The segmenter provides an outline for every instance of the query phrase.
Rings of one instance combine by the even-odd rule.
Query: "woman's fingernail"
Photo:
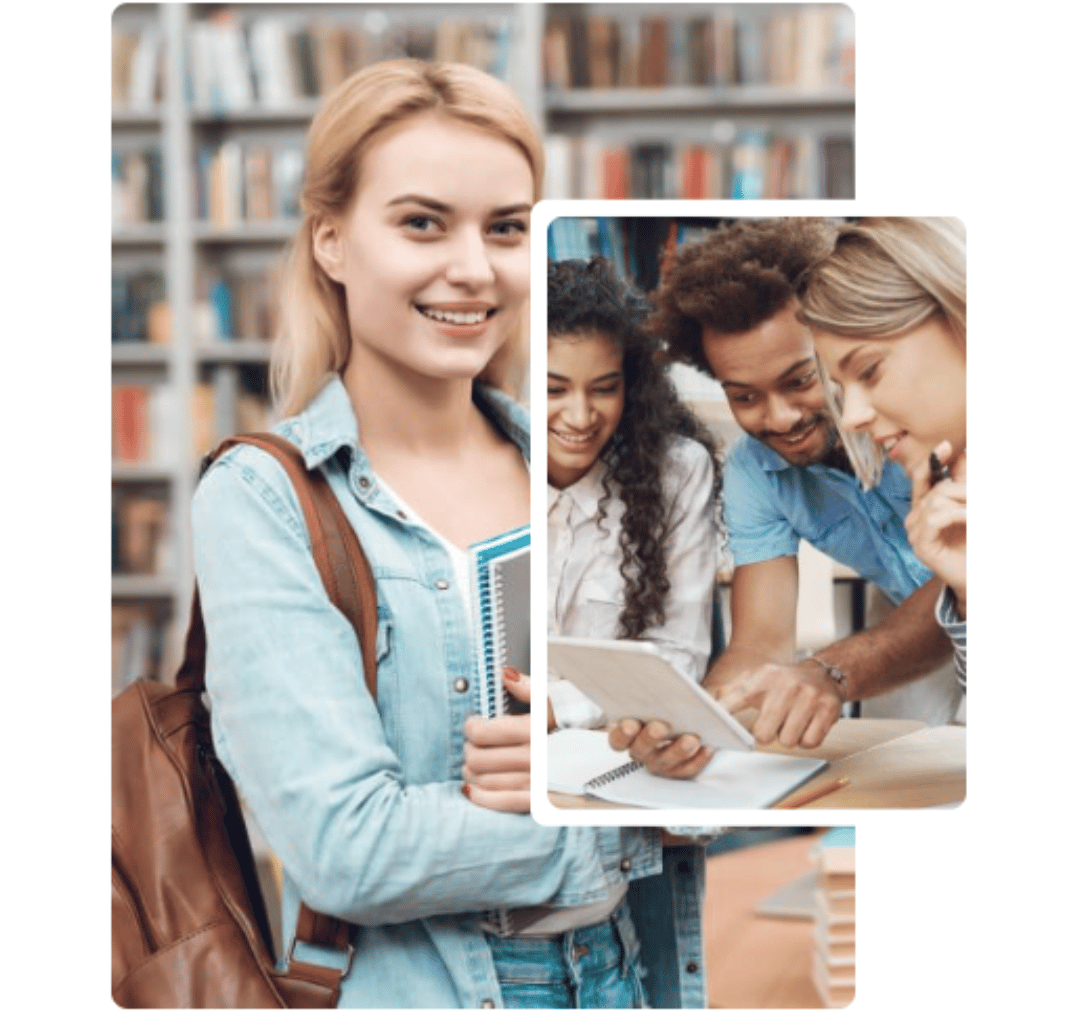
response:
[[[469,784],[466,783],[461,786],[461,791],[464,796],[468,798],[470,797],[470,792],[471,792]]]
[[[508,666],[503,668],[503,674],[506,679],[513,681],[519,681],[522,675],[514,668]]]

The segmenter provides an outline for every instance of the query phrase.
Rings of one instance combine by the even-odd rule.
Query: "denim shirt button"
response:
[[[358,482],[360,487],[364,489],[368,488],[370,485],[370,480],[366,477],[361,477]]]
[[[491,1010],[495,1007],[495,1003],[490,999],[486,999],[482,1001],[481,1006],[484,1010]]]
[[[445,579],[438,579],[435,583],[435,587],[440,590],[447,590],[450,585],[449,581]]]
[[[405,520],[408,518],[407,513],[402,510],[398,510],[395,515],[400,519]]]
[[[456,692],[463,694],[467,692],[469,685],[468,679],[463,678],[459,678],[454,681],[453,686]]]
[[[699,966],[697,962],[691,961],[686,964],[686,971],[692,974],[698,972]]]
[[[629,858],[624,858],[620,864],[620,870],[624,873],[629,873],[631,869],[631,862]]]

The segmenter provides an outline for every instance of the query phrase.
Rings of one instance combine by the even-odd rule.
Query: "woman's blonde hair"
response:
[[[961,348],[966,352],[966,245],[964,225],[955,218],[867,218],[841,226],[832,252],[810,269],[801,293],[801,320],[813,329],[844,337],[871,338],[897,336],[935,317],[944,319]]]
[[[304,183],[300,201],[302,220],[287,257],[282,277],[280,321],[271,358],[270,382],[278,416],[289,416],[305,408],[330,375],[344,369],[351,346],[343,287],[322,271],[313,254],[313,233],[319,220],[344,214],[355,196],[363,155],[375,137],[389,127],[418,114],[435,111],[511,141],[519,147],[532,168],[535,200],[542,194],[543,142],[521,103],[506,84],[468,65],[402,59],[377,63],[353,75],[330,94],[311,123],[307,139]],[[481,379],[507,389],[521,382],[524,357],[524,321],[520,331],[495,355]]]
[[[871,338],[898,336],[934,318],[942,319],[962,352],[966,355],[966,242],[964,225],[956,218],[866,218],[840,227],[832,252],[810,268],[800,289],[800,320],[814,330],[842,337]],[[865,435],[845,431],[840,424],[841,407],[839,390],[819,363],[826,388],[828,405],[856,473],[864,487],[876,486],[883,472],[884,456],[879,446]]]

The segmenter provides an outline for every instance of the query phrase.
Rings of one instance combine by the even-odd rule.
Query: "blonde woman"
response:
[[[331,94],[309,130],[302,222],[290,257],[273,378],[284,419],[276,428],[325,474],[370,557],[378,588],[378,698],[367,694],[356,636],[322,590],[299,509],[284,473],[270,457],[246,445],[223,455],[202,480],[194,505],[196,566],[209,643],[207,678],[216,748],[284,867],[285,948],[289,948],[299,903],[354,924],[354,957],[342,983],[341,1007],[628,1006],[704,1006],[699,914],[703,885],[703,852],[693,845],[665,848],[658,829],[541,828],[529,816],[528,716],[482,721],[474,716],[466,551],[469,544],[528,522],[528,416],[511,398],[480,380],[512,355],[528,292],[530,209],[542,190],[542,142],[510,90],[470,67],[395,60],[361,72]],[[508,688],[527,703],[529,681],[509,671]],[[631,910],[646,907],[652,920],[646,931]]]
[[[812,330],[818,355],[843,390],[842,423],[847,430],[868,433],[889,457],[900,462],[911,476],[913,500],[906,526],[913,551],[945,584],[937,609],[938,620],[953,639],[959,681],[966,686],[966,255],[963,225],[951,218],[870,218],[842,227],[833,252],[810,273],[803,297],[802,316]]]

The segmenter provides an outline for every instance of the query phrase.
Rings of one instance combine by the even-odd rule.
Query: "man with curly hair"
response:
[[[758,742],[816,747],[839,717],[845,701],[871,698],[933,674],[930,706],[917,714],[928,722],[948,722],[961,700],[947,666],[950,644],[933,617],[940,586],[909,548],[903,523],[910,506],[910,484],[900,465],[886,459],[876,486],[866,490],[851,464],[856,445],[842,441],[828,403],[829,393],[818,370],[811,333],[798,317],[798,289],[809,266],[832,248],[833,228],[821,219],[784,219],[726,222],[704,240],[681,247],[664,273],[650,326],[674,359],[691,365],[722,383],[735,419],[747,434],[732,446],[724,465],[724,513],[736,567],[732,584],[732,632],[729,647],[708,672],[704,685],[731,710],[757,709],[753,732]],[[898,606],[879,624],[796,661],[796,615],[799,543],[803,540],[858,571]],[[658,772],[665,772],[660,726],[613,730],[612,741]]]

